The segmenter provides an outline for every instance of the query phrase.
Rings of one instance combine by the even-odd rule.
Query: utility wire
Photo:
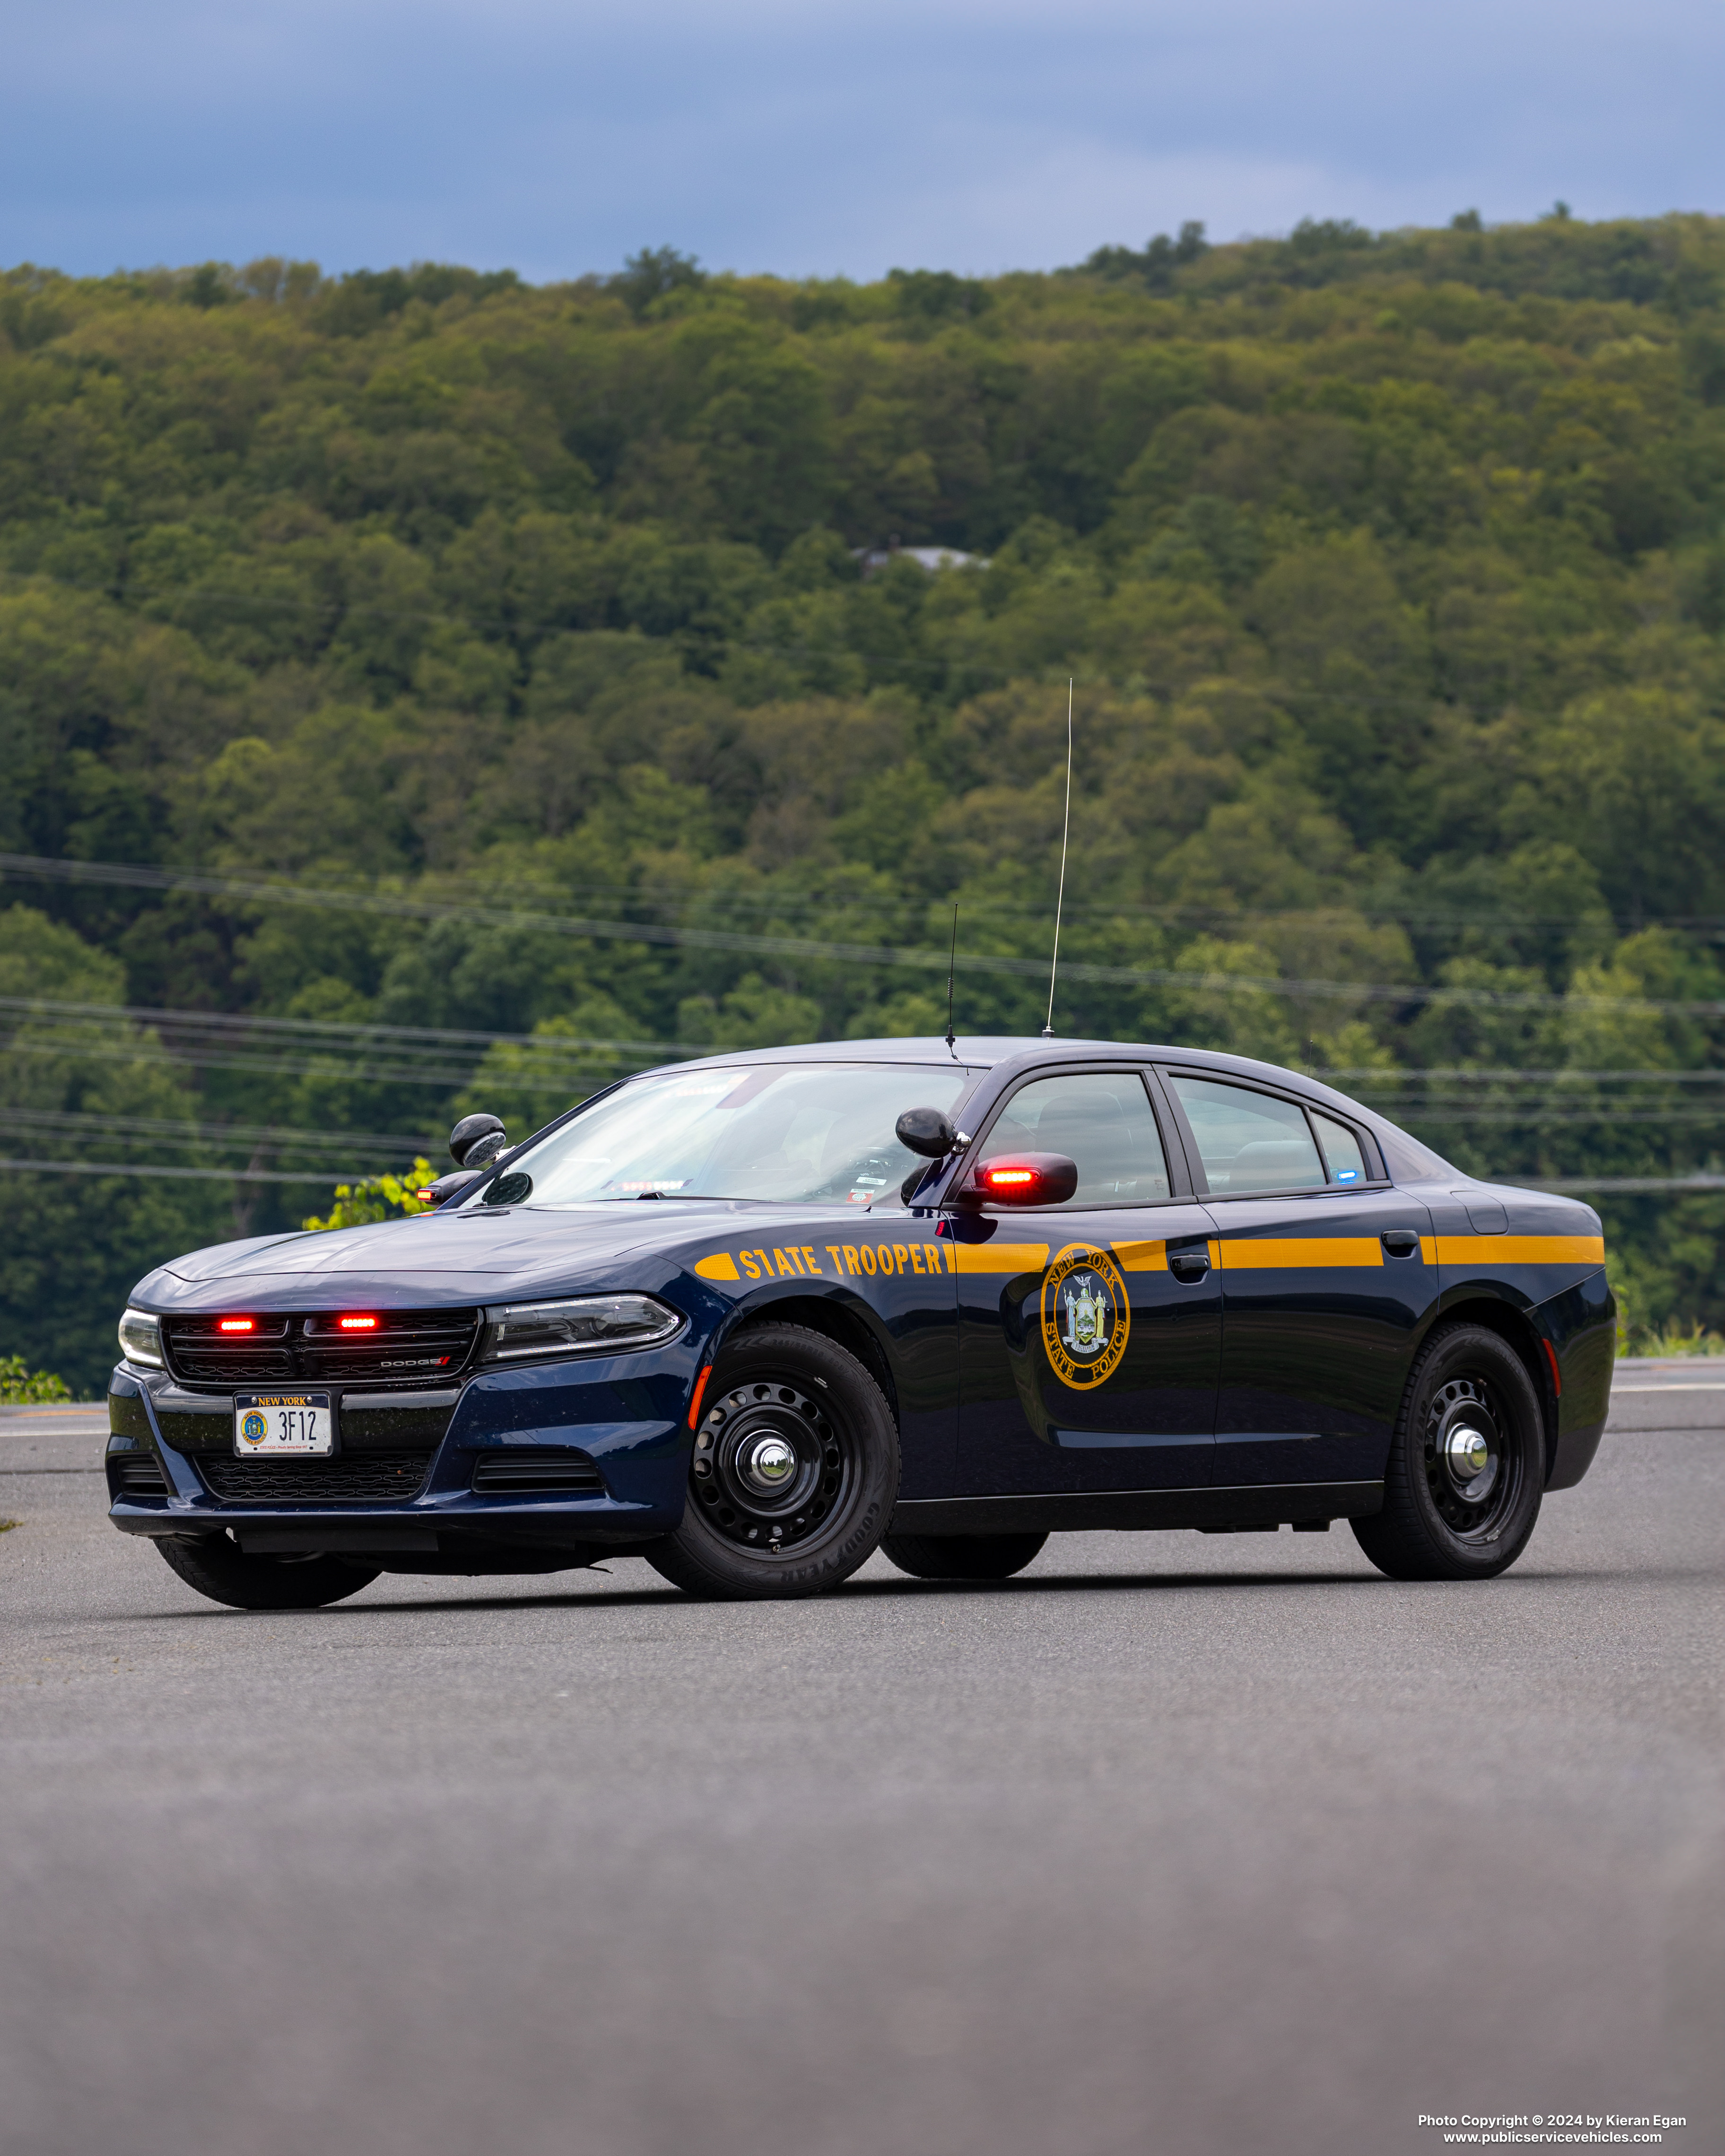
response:
[[[367,1171],[358,1168],[302,1173],[261,1170],[256,1171],[126,1163],[77,1161],[0,1157],[0,1170],[92,1176],[131,1176],[159,1178],[249,1183],[269,1183],[323,1186],[366,1181]]]
[[[236,1147],[301,1151],[366,1151],[393,1158],[434,1153],[442,1141],[427,1137],[407,1137],[394,1134],[240,1124],[208,1124],[157,1117],[127,1116],[85,1111],[61,1111],[8,1108],[5,1119],[10,1127],[51,1131],[75,1137],[85,1133],[151,1137],[174,1147],[229,1149]]]
[[[336,1063],[281,1055],[207,1052],[194,1047],[158,1047],[59,1037],[26,1040],[15,1038],[0,1045],[0,1055],[21,1055],[73,1061],[100,1061],[226,1070],[262,1076],[306,1076],[338,1083],[429,1086],[446,1093],[475,1083],[478,1066],[393,1065],[370,1062]],[[552,1088],[584,1082],[552,1066],[512,1075],[529,1085]],[[588,1070],[632,1071],[644,1067],[638,1061],[614,1059],[589,1064]]]
[[[472,1045],[485,1048],[501,1044],[526,1047],[552,1057],[575,1058],[578,1050],[597,1050],[674,1058],[709,1053],[701,1046],[673,1043],[407,1026],[369,1019],[327,1020],[254,1013],[231,1014],[187,1009],[85,1003],[33,997],[0,996],[0,1009],[28,1015],[134,1022],[141,1025],[234,1034],[254,1032],[341,1042],[379,1040],[391,1045]]]
[[[1725,1191],[1725,1174],[1698,1174],[1664,1178],[1585,1177],[1531,1182],[1522,1177],[1507,1178],[1512,1184],[1555,1194],[1579,1193],[1636,1194],[1675,1196],[1687,1193]]]
[[[1700,1069],[1656,1068],[1589,1068],[1573,1066],[1541,1069],[1522,1066],[1397,1066],[1389,1070],[1374,1066],[1313,1066],[1307,1074],[1327,1081],[1342,1079],[1358,1082],[1363,1090],[1394,1089],[1415,1081],[1477,1081],[1481,1083],[1552,1083],[1594,1081],[1620,1082],[1725,1083],[1725,1068]]]
[[[123,1163],[73,1161],[0,1157],[0,1171],[96,1176],[121,1176],[249,1183],[264,1182],[332,1187],[336,1182],[357,1183],[367,1180],[364,1170],[326,1171],[317,1174],[270,1171],[253,1172]],[[1661,1178],[1585,1177],[1532,1181],[1522,1177],[1502,1178],[1515,1185],[1548,1193],[1598,1193],[1668,1196],[1725,1191],[1725,1174],[1699,1174]]]
[[[949,960],[937,951],[584,917],[518,908],[490,907],[280,880],[264,882],[138,865],[0,855],[0,873],[191,892],[264,905],[299,906],[408,918],[542,931],[585,939],[772,956],[875,968],[942,971]],[[1725,1000],[1627,998],[1316,978],[1125,967],[1069,960],[1068,974],[1095,983],[1123,986],[1174,988],[1207,994],[1266,994],[1300,1000],[1532,1010],[1725,1016]],[[968,972],[1018,977],[1041,975],[1045,962],[1008,954],[968,952],[959,966]]]

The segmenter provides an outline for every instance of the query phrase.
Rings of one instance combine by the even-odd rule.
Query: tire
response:
[[[880,1543],[896,1500],[901,1464],[896,1426],[880,1389],[861,1363],[821,1332],[780,1322],[748,1329],[724,1353],[717,1367],[696,1440],[684,1518],[680,1528],[642,1552],[660,1574],[693,1597],[726,1599],[783,1599],[820,1594],[839,1584],[865,1563]],[[782,1468],[787,1479],[776,1488],[763,1487],[761,1477],[771,1468]]]
[[[1463,1322],[1441,1327],[1429,1338],[1411,1372],[1387,1463],[1384,1508],[1378,1514],[1350,1522],[1357,1542],[1373,1563],[1391,1578],[1409,1580],[1489,1578],[1504,1572],[1525,1548],[1538,1513],[1545,1474],[1544,1429],[1539,1400],[1525,1366],[1505,1339],[1487,1327]],[[1483,1440],[1483,1450],[1461,1436],[1465,1430]]]
[[[207,1598],[234,1608],[254,1610],[307,1609],[325,1606],[353,1594],[379,1576],[381,1568],[331,1556],[288,1557],[244,1553],[223,1534],[191,1537],[160,1537],[155,1543],[161,1555],[179,1578]]]
[[[1023,1570],[1040,1552],[1048,1538],[1045,1532],[971,1536],[886,1535],[880,1543],[881,1551],[901,1572],[923,1579],[1003,1580]]]

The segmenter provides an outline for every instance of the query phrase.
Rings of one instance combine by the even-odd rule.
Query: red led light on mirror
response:
[[[350,1316],[341,1317],[339,1321],[340,1328],[344,1331],[353,1332],[376,1330],[379,1320],[374,1316]]]
[[[218,1330],[223,1334],[241,1334],[250,1333],[255,1330],[255,1321],[249,1317],[232,1317],[219,1320]]]
[[[1064,1204],[1072,1198],[1077,1187],[1077,1166],[1068,1156],[1050,1153],[1024,1152],[993,1158],[979,1164],[968,1187],[973,1195],[1011,1208]]]

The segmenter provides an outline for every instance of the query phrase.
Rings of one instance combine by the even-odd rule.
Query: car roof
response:
[[[1176,1045],[1041,1036],[957,1036],[950,1050],[942,1036],[819,1042],[735,1050],[666,1067],[680,1070],[772,1063],[870,1063],[944,1068],[957,1065],[973,1073],[1015,1064],[1139,1061],[1175,1064],[1265,1081],[1299,1091],[1317,1102],[1344,1103],[1346,1097],[1317,1080],[1281,1066],[1245,1057]],[[1358,1104],[1347,1101],[1350,1112],[1360,1114]]]
[[[993,1070],[1006,1083],[1020,1070],[1032,1072],[1040,1065],[1070,1065],[1086,1061],[1158,1063],[1266,1084],[1300,1096],[1315,1107],[1337,1111],[1377,1135],[1425,1158],[1431,1174],[1457,1183],[1475,1183],[1477,1179],[1442,1161],[1386,1116],[1315,1077],[1256,1059],[1175,1045],[1034,1036],[957,1036],[950,1050],[943,1036],[820,1042],[735,1050],[636,1075],[644,1076],[707,1068],[817,1062],[886,1064],[933,1069],[959,1068],[975,1080]],[[1425,1172],[1409,1168],[1403,1179],[1425,1180]]]

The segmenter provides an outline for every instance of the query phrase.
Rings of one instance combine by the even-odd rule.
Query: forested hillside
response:
[[[1208,248],[1197,228],[1062,272],[978,281],[918,270],[865,286],[709,275],[668,251],[562,287],[437,267],[329,279],[279,261],[77,281],[25,267],[0,278],[0,1057],[8,1106],[0,1348],[98,1386],[126,1287],[174,1248],[322,1211],[334,1173],[403,1163],[465,1104],[499,1107],[516,1135],[598,1081],[701,1046],[940,1029],[954,901],[960,1031],[1038,1029],[1058,859],[1068,675],[1076,679],[1076,776],[1058,1030],[1219,1045],[1326,1070],[1477,1173],[1596,1184],[1636,1324],[1725,1323],[1717,1260],[1725,1204],[1695,1180],[1725,1170],[1725,220],[1586,225],[1558,216],[1528,227],[1384,234],[1308,224],[1285,241]],[[978,557],[956,567],[858,559],[894,542]]]

